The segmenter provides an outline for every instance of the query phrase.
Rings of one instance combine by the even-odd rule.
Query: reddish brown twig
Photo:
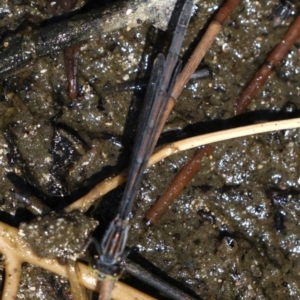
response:
[[[175,177],[161,197],[147,213],[145,217],[147,221],[147,225],[153,225],[160,219],[163,214],[175,199],[179,195],[183,189],[189,182],[200,168],[203,157],[208,155],[212,152],[213,148],[212,146],[208,145],[196,151],[193,157],[181,170]]]
[[[192,54],[190,58],[177,78],[170,98],[169,99],[169,103],[163,117],[164,122],[162,124],[161,131],[166,121],[174,106],[177,99],[195,71],[215,39],[219,33],[224,23],[228,17],[239,4],[242,0],[227,0],[220,9],[210,24],[208,28],[196,47]]]
[[[237,115],[243,112],[250,103],[255,95],[258,91],[265,83],[271,73],[275,69],[282,59],[287,53],[292,46],[299,37],[300,35],[300,14],[299,14],[287,31],[281,41],[270,54],[263,65],[254,76],[250,82],[247,87],[243,92],[238,99],[236,103],[235,114]]]
[[[64,55],[65,65],[67,75],[68,87],[68,92],[69,98],[72,102],[76,101],[76,100],[78,96],[78,70],[79,50],[79,46],[77,45],[75,46],[66,48],[64,51]]]
[[[207,30],[195,49],[189,60],[177,78],[176,82],[170,97],[167,111],[165,112],[164,119],[166,121],[175,104],[176,100],[202,60],[215,38],[217,36],[226,20],[240,2],[240,0],[227,0],[223,5],[209,26]],[[173,180],[161,198],[156,203],[146,215],[147,223],[153,224],[157,222],[168,207],[192,178],[193,176],[200,167],[202,157],[207,153],[211,153],[213,148],[209,145],[198,151],[197,151],[193,157]],[[198,167],[193,167],[193,173],[191,170],[191,166],[197,166]]]
[[[172,92],[170,102],[174,105],[176,100],[181,93],[185,86],[196,69],[202,60],[204,56],[212,44],[216,37],[219,33],[224,23],[228,17],[239,4],[241,0],[227,0],[220,9],[210,24],[208,28],[196,47],[188,62],[184,67],[182,71],[177,78],[175,85]]]

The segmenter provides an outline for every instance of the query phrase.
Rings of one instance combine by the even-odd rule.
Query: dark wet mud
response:
[[[166,275],[175,280],[174,284],[198,299],[300,299],[300,227],[300,130],[294,129],[257,135],[214,144],[213,153],[203,161],[203,166],[157,225],[149,228],[145,226],[143,216],[162,193],[176,173],[193,155],[193,150],[177,154],[164,160],[146,171],[142,186],[134,206],[132,223],[128,244]],[[87,192],[98,182],[121,171],[128,163],[145,90],[143,86],[131,91],[117,92],[119,85],[149,76],[152,62],[159,52],[166,54],[171,36],[170,32],[162,32],[146,23],[136,28],[126,28],[80,43],[78,74],[79,78],[78,101],[69,101],[63,52],[58,52],[39,59],[30,67],[2,80],[0,104],[0,199],[1,221],[16,226],[35,218],[10,194],[11,189],[34,195],[52,209],[58,211]],[[256,122],[299,116],[300,102],[299,97],[300,45],[299,39],[242,116],[234,117],[234,102],[286,30],[300,10],[299,2],[291,1],[291,13],[283,20],[274,19],[274,10],[279,0],[253,1],[243,1],[229,19],[204,59],[202,66],[210,69],[211,77],[190,83],[178,100],[159,141],[159,147],[169,142],[204,133]],[[61,280],[32,266],[26,265],[20,288],[19,299],[35,299],[28,291],[39,290],[39,299],[71,299]],[[181,54],[184,61],[188,58],[222,1],[202,1],[195,8]],[[122,193],[122,187],[97,201],[87,214],[101,223],[93,234],[99,240],[109,221],[113,218]],[[20,20],[16,19],[11,23],[2,22],[6,29],[14,30]],[[74,235],[70,227],[65,230],[66,239]]]

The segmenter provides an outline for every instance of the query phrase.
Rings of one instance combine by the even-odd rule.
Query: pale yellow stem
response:
[[[9,253],[8,254],[8,250],[5,255],[4,263],[5,273],[5,279],[4,277],[5,283],[3,289],[2,295],[2,299],[9,300],[15,300],[17,297],[18,289],[22,271],[22,264],[20,260],[13,255]]]
[[[197,136],[169,144],[151,156],[147,167],[149,167],[165,158],[181,151],[185,151],[197,147],[204,145],[241,137],[273,131],[296,128],[300,128],[300,118],[296,118],[294,119],[262,123],[231,129],[216,132]],[[107,179],[95,186],[90,192],[67,207],[65,209],[66,212],[70,212],[74,210],[79,210],[85,213],[95,201],[126,181],[126,169],[118,175]]]
[[[76,262],[74,260],[70,259],[68,261],[68,267],[67,269],[68,273],[68,277],[71,288],[71,292],[74,300],[88,300],[87,294],[85,288],[80,284],[78,276],[78,273],[75,266]]]
[[[18,235],[17,229],[0,222],[0,251],[5,257],[4,263],[6,275],[4,285],[2,300],[15,300],[17,294],[21,272],[21,263],[26,262],[41,267],[63,277],[68,278],[69,268],[69,264],[63,265],[59,264],[56,259],[41,258],[35,255],[31,249]],[[143,300],[152,300],[155,299],[143,293],[120,282],[116,282],[114,290],[112,292],[112,298],[116,300],[128,300],[132,299]],[[97,280],[96,273],[89,267],[81,263],[76,262],[76,270],[79,281],[81,285],[91,290],[97,291]]]

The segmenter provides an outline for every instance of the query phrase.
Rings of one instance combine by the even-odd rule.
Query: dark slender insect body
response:
[[[144,107],[138,128],[130,164],[127,182],[119,210],[118,215],[111,223],[100,244],[100,256],[96,264],[98,271],[103,274],[114,277],[118,276],[121,270],[119,264],[124,255],[124,249],[126,245],[129,227],[129,220],[132,206],[142,179],[143,173],[154,148],[163,125],[163,114],[167,107],[169,98],[181,66],[181,62],[177,63],[182,43],[191,14],[193,3],[191,0],[187,0],[182,10],[166,60],[162,54],[159,54],[154,63],[149,85],[146,94]]]
[[[135,197],[144,171],[149,158],[153,151],[161,130],[164,113],[168,104],[168,99],[173,87],[181,66],[181,61],[177,64],[179,54],[183,40],[190,18],[193,5],[193,1],[187,0],[182,10],[167,57],[165,63],[162,53],[156,58],[159,70],[163,66],[163,72],[160,79],[154,86],[151,81],[150,91],[146,93],[146,104],[141,117],[141,122],[139,125],[129,170],[127,182],[119,211],[119,216],[122,220],[128,218],[132,208],[133,200]],[[155,90],[156,85],[156,91],[154,95],[152,90]],[[156,76],[159,77],[160,73]]]

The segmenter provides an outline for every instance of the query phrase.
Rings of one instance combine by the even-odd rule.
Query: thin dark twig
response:
[[[162,292],[166,295],[170,297],[175,300],[193,300],[196,299],[192,297],[175,287],[162,280],[162,279],[157,276],[154,275],[143,268],[139,265],[127,259],[124,259],[121,264],[125,271],[135,277],[149,285]]]
[[[30,196],[23,192],[22,191],[22,195],[19,193],[14,191],[10,191],[11,195],[19,202],[27,208],[30,212],[36,216],[40,216],[45,214],[51,211],[51,209],[46,205],[41,202],[40,199],[37,198],[31,195]]]
[[[170,17],[172,11],[169,7],[175,4],[174,0],[170,4],[166,1],[155,0],[147,1],[142,0],[128,1],[126,0],[110,6],[109,11],[106,6],[86,13],[79,14],[68,19],[45,26],[35,31],[28,30],[29,34],[22,33],[13,36],[5,40],[4,46],[0,46],[0,77],[2,77],[23,71],[33,64],[39,58],[75,45],[81,42],[89,40],[91,37],[95,38],[100,37],[102,33],[115,31],[119,29],[128,27],[132,28],[138,26],[146,21],[153,24],[159,28],[164,29]]]
[[[147,78],[137,79],[123,82],[119,84],[113,85],[109,82],[106,83],[103,88],[102,95],[104,97],[111,94],[125,92],[127,91],[140,90],[147,87],[149,83],[149,77]],[[206,79],[207,78],[211,76],[211,72],[208,68],[204,67],[196,71],[195,72],[191,77],[188,83],[192,83],[198,80]]]
[[[75,45],[75,46],[64,49],[64,55],[65,65],[67,76],[68,86],[68,90],[69,100],[73,102],[78,98],[78,71],[79,51],[79,45]]]

